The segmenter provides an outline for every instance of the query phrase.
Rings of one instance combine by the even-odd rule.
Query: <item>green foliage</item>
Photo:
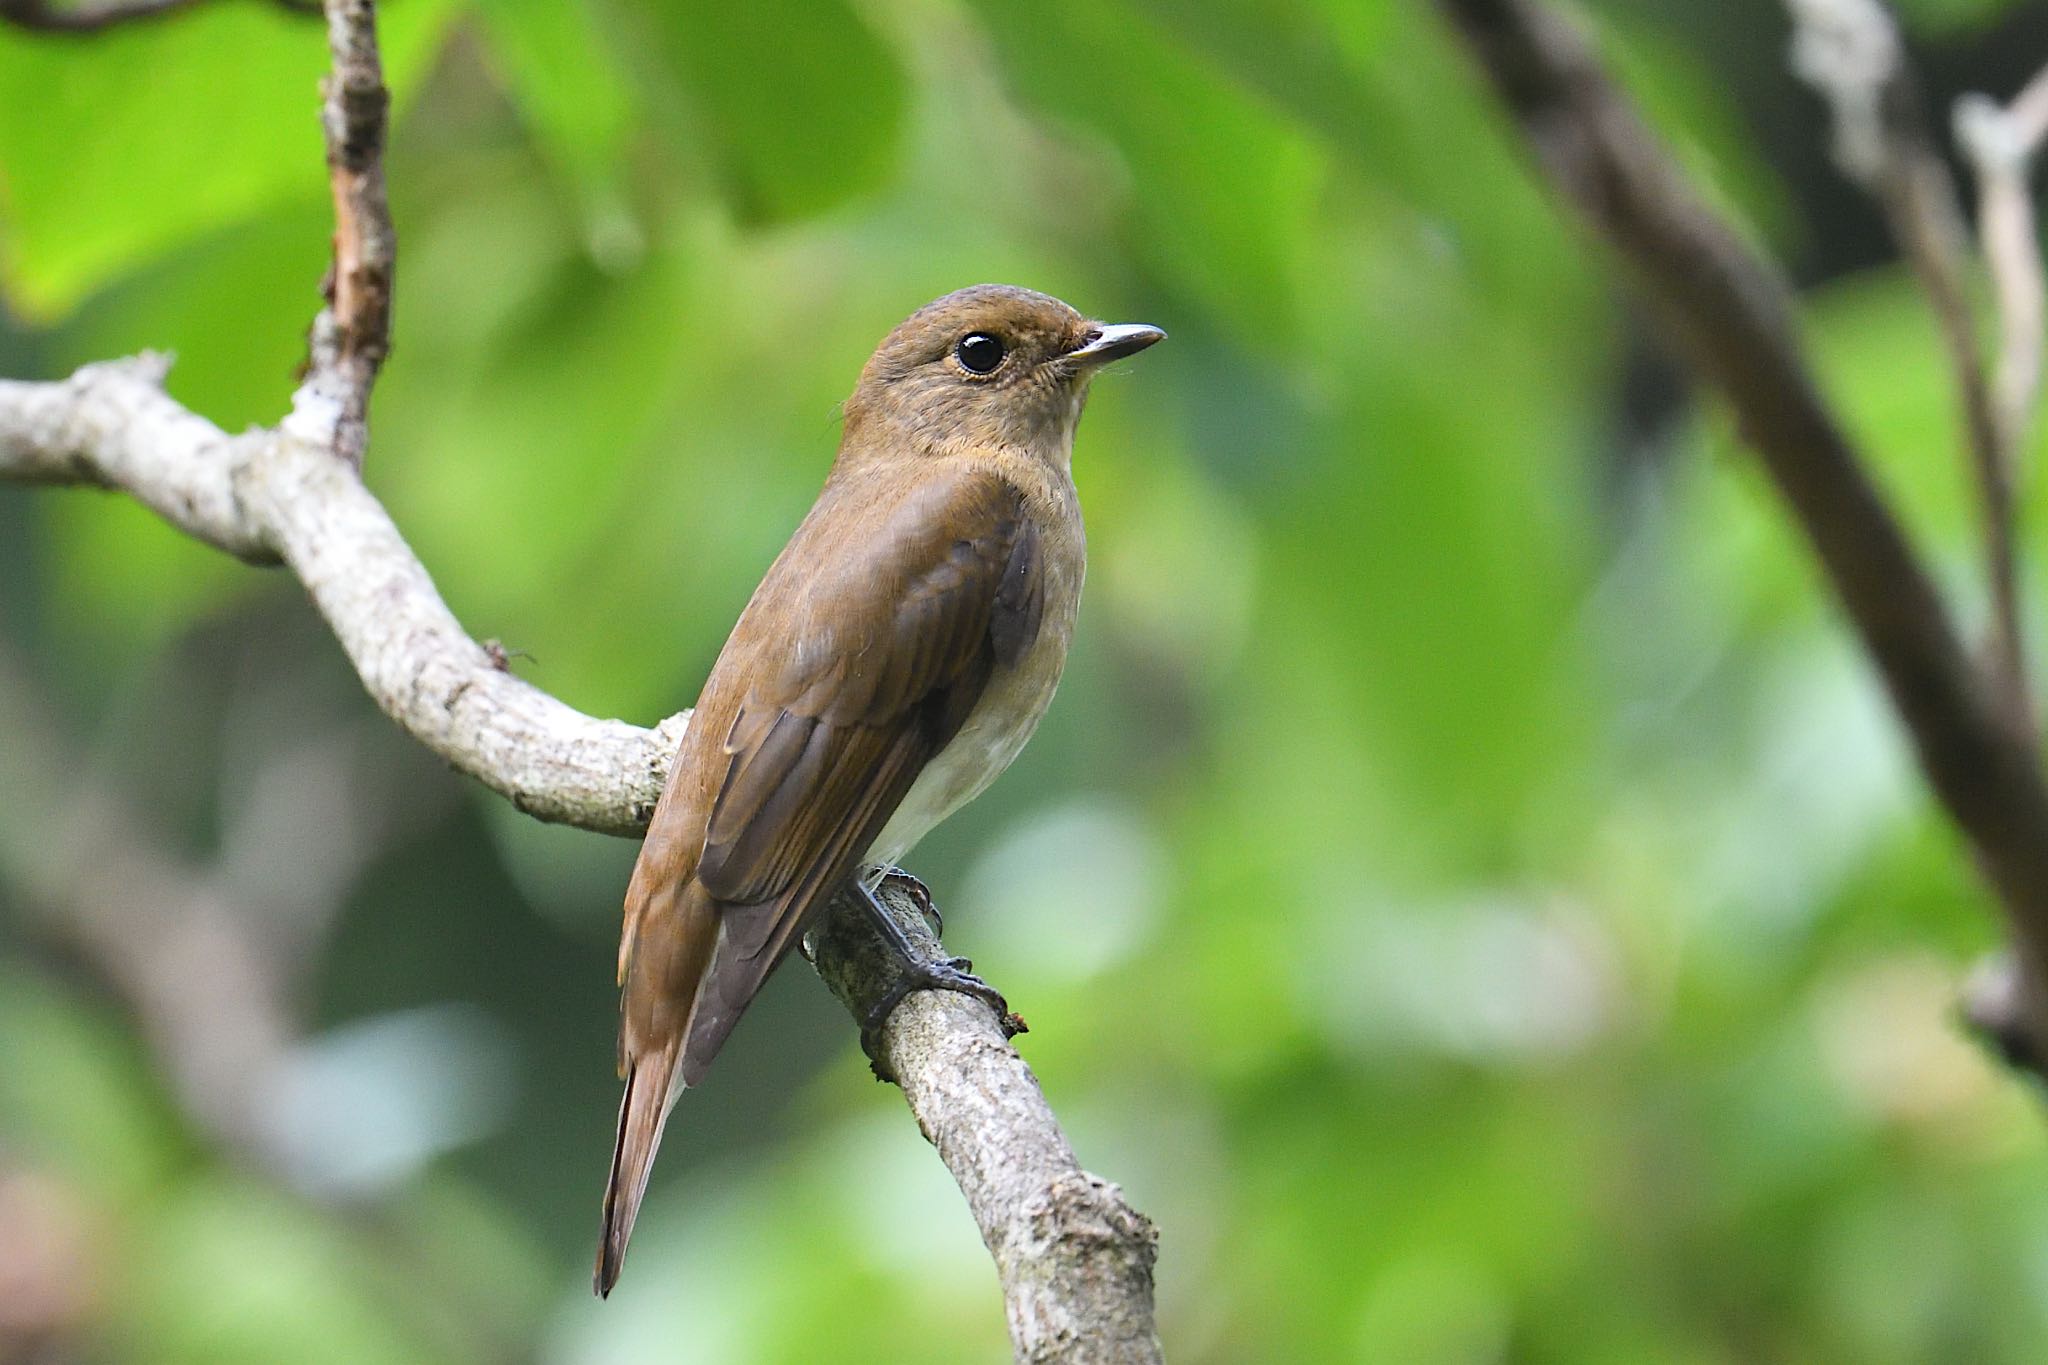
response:
[[[1899,0],[1898,11],[1912,29],[1925,33],[1978,30],[1987,28],[2000,17],[2021,7],[2020,0]]]
[[[60,315],[96,286],[146,262],[153,253],[287,199],[324,194],[316,90],[326,62],[318,25],[271,5],[219,5],[174,25],[121,28],[90,44],[51,41],[10,28],[0,31],[0,106],[14,112],[0,125],[0,198],[7,218],[5,276],[12,303],[36,316]],[[389,80],[403,102],[443,36],[450,8],[437,0],[408,0],[389,15],[380,32]]]
[[[377,394],[367,475],[467,626],[518,651],[513,667],[582,710],[648,720],[684,705],[829,462],[839,402],[877,336],[926,298],[981,278],[1032,284],[1173,339],[1098,383],[1075,455],[1094,561],[1074,658],[1058,704],[1018,768],[917,854],[967,950],[1034,1022],[1023,1044],[1088,1163],[1161,1223],[1161,1325],[1178,1361],[2033,1361],[2048,1324],[2037,1285],[2048,1176],[2038,1105],[1952,1030],[1952,981],[1995,934],[1985,903],[1775,499],[1711,403],[1642,404],[1628,315],[1586,244],[1555,213],[1426,5],[1328,0],[891,0],[798,4],[390,0],[383,35],[398,104],[389,164],[403,250],[394,354]],[[303,1046],[254,1092],[269,1166],[197,1119],[165,1041],[97,982],[52,879],[23,871],[71,790],[0,800],[0,1201],[20,1171],[54,1184],[85,1239],[90,1303],[66,1329],[90,1358],[146,1360],[948,1361],[1001,1358],[1004,1331],[985,1256],[959,1198],[805,972],[785,971],[675,1122],[624,1285],[602,1306],[585,1287],[611,1113],[612,954],[629,845],[536,825],[425,764],[374,715],[291,586],[189,543],[118,498],[0,488],[0,719],[22,678],[60,719],[47,741],[128,792],[163,841],[222,875],[260,946],[311,953],[283,982]],[[314,99],[324,35],[271,5],[220,1],[82,42],[0,32],[0,350],[12,375],[153,347],[177,352],[172,392],[232,430],[282,413],[329,248]],[[1907,277],[1836,248],[1842,197],[1773,170],[1817,165],[1823,128],[1754,119],[1745,91],[1797,102],[1770,7],[1602,6],[1601,46],[1710,195],[1817,278],[1806,320],[1819,374],[1970,612],[1975,514],[1933,328]],[[378,850],[329,927],[261,880],[361,838]],[[1910,8],[1928,42],[2035,10],[1948,0]]]
[[[615,55],[618,40],[608,33],[602,6],[577,0],[559,4],[544,0],[498,0],[478,11],[493,71],[514,103],[536,144],[572,182],[588,191],[609,186],[640,108],[631,84],[622,80]]]
[[[687,131],[715,147],[720,182],[743,217],[765,224],[823,213],[875,184],[894,162],[907,92],[894,55],[851,7],[837,0],[770,0],[738,6],[713,0],[683,0],[656,8],[656,42],[666,81],[679,81],[695,114]]]

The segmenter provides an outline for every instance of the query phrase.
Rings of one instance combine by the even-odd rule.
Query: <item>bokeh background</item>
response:
[[[647,723],[690,702],[732,619],[823,477],[842,399],[875,339],[926,298],[980,279],[1026,283],[1173,338],[1099,382],[1075,458],[1095,550],[1077,647],[1058,705],[1013,773],[918,852],[951,933],[1034,1023],[1022,1045],[1089,1164],[1159,1223],[1161,1328],[1180,1362],[2034,1362],[2048,1343],[2048,1125],[2039,1102],[1956,1032],[1953,983],[1994,937],[1989,908],[1767,487],[1539,191],[1443,31],[1412,0],[755,0],[389,0],[383,28],[396,109],[389,170],[403,253],[395,354],[377,393],[368,474],[465,624],[573,706]],[[42,1362],[951,1362],[1005,1358],[1000,1300],[967,1212],[837,1007],[800,964],[781,974],[672,1127],[623,1287],[601,1306],[587,1284],[614,1109],[612,956],[631,843],[539,825],[440,768],[374,712],[294,583],[188,543],[121,498],[0,486],[0,1358]],[[45,376],[146,347],[176,351],[172,393],[231,430],[281,416],[329,247],[315,102],[322,28],[256,0],[214,0],[172,20],[73,40],[0,29],[0,375]],[[1871,209],[1829,167],[1822,110],[1786,71],[1784,13],[1767,1],[1612,0],[1589,9],[1603,48],[1696,174],[1800,280],[1826,381],[1973,620],[1971,505],[1935,336]],[[1966,88],[2008,95],[2048,57],[2048,5],[1912,0],[1904,15],[1936,108]]]

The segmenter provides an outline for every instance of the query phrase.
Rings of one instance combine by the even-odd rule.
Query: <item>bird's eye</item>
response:
[[[995,370],[1005,358],[1006,348],[1001,339],[990,334],[976,332],[963,337],[955,347],[955,355],[961,365],[971,373],[985,375]]]

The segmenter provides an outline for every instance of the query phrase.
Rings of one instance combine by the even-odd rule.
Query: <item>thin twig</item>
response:
[[[1437,0],[1459,29],[1560,192],[1628,266],[1641,292],[1694,364],[1722,392],[1804,533],[1901,716],[1934,792],[1968,840],[2003,907],[2024,978],[2019,1025],[2032,1039],[2048,1041],[2048,810],[2048,794],[2027,733],[2018,726],[1996,683],[1973,661],[1928,574],[1816,386],[1799,342],[1789,283],[1705,203],[1600,65],[1578,30],[1537,0]]]
[[[1879,200],[1893,235],[1929,299],[1959,392],[1966,450],[1980,502],[1986,582],[1992,599],[1991,655],[2003,702],[2026,729],[2033,730],[2016,562],[2014,462],[2011,432],[1993,399],[1970,302],[1966,257],[1967,234],[1956,185],[1936,144],[1894,20],[1880,0],[1786,0],[1795,25],[1792,65],[1828,102],[1833,112],[1836,160],[1844,172]]]
[[[1978,229],[1996,300],[2000,340],[1993,389],[2001,443],[2015,488],[2024,472],[2023,455],[2039,393],[2042,356],[2043,278],[2032,203],[2027,182],[2034,146],[2018,138],[2014,120],[1987,97],[1975,95],[1959,99],[1953,115],[1958,140],[1974,167],[1978,183]]]
[[[66,6],[49,4],[46,0],[0,0],[0,21],[37,32],[78,35],[95,34],[132,21],[151,20],[196,8],[205,0],[111,0],[107,3]],[[301,14],[319,14],[319,0],[270,0],[278,8]]]
[[[1994,386],[2002,444],[2015,488],[2023,483],[2027,470],[2026,452],[2039,402],[2048,296],[2044,294],[2043,266],[2029,179],[2033,161],[2048,136],[2048,70],[2043,70],[2003,109],[1985,95],[1966,95],[1956,103],[1954,121],[1957,140],[1972,165],[1979,184],[1978,231],[1992,281],[2000,325],[2000,346]]]
[[[132,21],[159,18],[191,7],[200,0],[117,0],[113,3],[72,6],[53,6],[42,0],[0,0],[0,19],[22,28],[51,33],[90,34]]]
[[[2028,451],[2039,404],[2044,345],[2044,280],[2029,174],[2034,159],[2048,133],[2048,70],[2042,71],[2003,109],[1986,95],[1967,95],[1957,101],[1953,117],[1957,142],[1972,165],[1978,184],[1978,233],[1993,288],[1999,327],[1999,350],[1993,385],[2000,441],[2015,499],[2028,474]],[[1997,1046],[2011,1064],[2035,1071],[2048,1070],[2048,1056],[2025,1026],[2025,985],[2013,960],[2001,953],[1978,965],[1966,984],[1962,1008],[1966,1019]]]
[[[383,79],[376,33],[374,0],[326,0],[332,70],[324,82],[321,117],[335,211],[334,262],[327,285],[328,306],[315,321],[309,342],[310,369],[294,405],[294,419],[329,424],[334,452],[359,469],[367,448],[369,395],[389,349],[396,266],[396,234],[389,212],[383,165],[389,98]]]

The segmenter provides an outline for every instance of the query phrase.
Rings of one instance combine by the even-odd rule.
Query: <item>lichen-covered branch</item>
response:
[[[1154,1365],[1162,1359],[1153,1316],[1153,1270],[1158,1236],[1152,1224],[1125,1201],[1117,1187],[1083,1170],[1030,1069],[1008,1041],[988,1005],[962,994],[928,990],[907,996],[882,1029],[880,1060],[900,1079],[906,1101],[964,1194],[1003,1283],[1015,1360],[1036,1365]],[[897,968],[849,896],[841,896],[807,946],[819,974],[857,1019],[864,1019],[894,982]],[[877,894],[914,946],[937,957],[944,953],[909,897],[891,881]]]
[[[285,428],[230,436],[169,398],[161,389],[164,361],[146,357],[85,367],[65,382],[0,381],[0,478],[91,485],[128,492],[197,538],[254,563],[284,562],[301,580],[380,708],[429,749],[539,818],[617,834],[636,834],[652,810],[687,715],[673,717],[653,730],[585,716],[512,675],[462,628],[378,500],[328,445]]]
[[[2000,686],[1972,658],[1934,584],[1815,383],[1799,341],[1787,281],[1703,201],[1570,23],[1538,0],[1440,0],[1557,190],[1617,257],[1684,353],[1725,399],[1805,535],[1912,738],[1920,764],[1938,798],[1969,841],[2004,909],[2020,970],[2010,1034],[2026,1057],[2048,1058],[2048,793],[2028,731],[2002,699]]]

